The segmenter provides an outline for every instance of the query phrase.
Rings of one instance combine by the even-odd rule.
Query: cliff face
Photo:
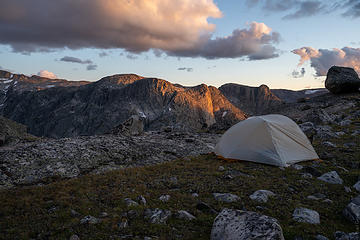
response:
[[[74,87],[55,87],[40,91],[12,91],[7,93],[6,100],[2,108],[4,116],[26,125],[29,127],[29,132],[38,136],[45,136],[58,138],[82,135],[89,135],[106,133],[133,115],[140,115],[144,120],[146,129],[159,129],[165,126],[171,126],[176,128],[196,130],[209,128],[213,126],[229,127],[237,122],[246,118],[245,114],[230,103],[216,88],[203,85],[189,88],[174,85],[164,80],[153,78],[144,78],[133,74],[129,75],[124,74],[107,77],[93,83]]]
[[[256,114],[260,114],[266,109],[272,106],[278,105],[282,104],[282,100],[272,93],[270,89],[266,85],[262,85],[259,87],[252,87],[231,83],[222,85],[219,89],[229,100],[232,103],[238,108],[251,115]]]

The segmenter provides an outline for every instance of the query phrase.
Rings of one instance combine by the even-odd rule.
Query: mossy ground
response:
[[[314,178],[308,180],[301,177],[302,170],[296,170],[290,167],[283,170],[277,167],[247,162],[226,162],[211,154],[199,156],[188,159],[182,159],[154,166],[134,168],[110,172],[102,175],[87,175],[76,179],[62,180],[44,186],[22,187],[0,192],[0,239],[67,239],[75,233],[82,239],[120,239],[127,235],[129,239],[142,239],[146,236],[155,236],[161,239],[209,239],[213,221],[216,215],[202,212],[196,209],[196,204],[200,201],[207,203],[219,212],[224,207],[254,211],[279,219],[286,239],[292,239],[296,236],[301,236],[305,239],[312,239],[318,233],[333,239],[333,233],[338,230],[348,232],[359,231],[358,227],[344,218],[341,212],[352,198],[359,194],[354,191],[347,193],[343,186],[353,186],[360,175],[360,169],[350,167],[360,163],[360,148],[358,136],[351,136],[350,132],[340,138],[332,140],[338,147],[328,149],[315,140],[314,145],[318,153],[326,152],[332,154],[334,158],[320,162],[303,162],[303,166],[317,165],[316,169],[323,173],[336,170],[344,181],[344,185],[334,185],[325,183]],[[165,224],[150,224],[143,216],[144,208],[158,208],[171,210],[174,214],[177,210],[186,210],[198,218],[193,221],[180,220],[173,217]],[[292,221],[292,213],[296,207],[305,207],[318,211],[321,218],[321,224],[313,225]],[[249,199],[249,195],[260,189],[272,190],[277,195],[266,203],[257,203]],[[241,201],[229,204],[217,202],[211,195],[215,192],[229,192],[241,196]],[[121,230],[118,225],[122,218],[123,213],[133,208],[139,215],[129,221],[129,227]],[[135,198],[141,194],[147,199],[147,206],[125,207],[124,198]],[[101,212],[106,212],[110,215],[102,219],[100,224],[80,224],[80,219],[89,214],[98,218]],[[328,203],[307,199],[308,196],[316,193],[323,193],[334,203]],[[172,196],[169,202],[163,203],[158,198],[164,194]],[[341,145],[348,142],[355,142],[358,146],[347,149]],[[355,126],[336,127],[338,131],[357,127],[355,122]],[[227,177],[230,171],[239,173],[232,178]],[[80,215],[74,216],[70,210],[76,210]],[[177,177],[177,183],[172,182],[171,177]],[[198,198],[191,197],[194,192],[199,194]],[[226,171],[219,171],[219,166],[223,166]]]

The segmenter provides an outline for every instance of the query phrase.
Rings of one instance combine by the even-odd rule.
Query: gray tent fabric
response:
[[[251,117],[238,123],[225,132],[219,141],[215,148],[215,154],[224,158],[242,160],[255,162],[284,167],[286,167],[298,162],[317,159],[319,158],[309,140],[296,123],[288,117],[281,115],[273,114],[269,115]]]

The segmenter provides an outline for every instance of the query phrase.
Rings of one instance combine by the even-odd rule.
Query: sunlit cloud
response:
[[[315,49],[311,47],[304,47],[302,48],[293,50],[292,52],[300,56],[300,61],[299,65],[303,65],[306,61],[310,61],[311,65],[315,70],[317,76],[325,76],[330,68],[335,65],[354,68],[354,70],[360,74],[360,48],[356,48],[346,47],[339,49],[335,48],[331,50],[325,49]]]
[[[91,48],[106,49],[119,48],[134,53],[139,53],[154,50],[155,54],[159,55],[159,51],[168,55],[184,57],[223,58],[247,57],[251,60],[272,58],[278,56],[277,50],[273,45],[277,43],[279,35],[263,23],[251,23],[249,29],[235,29],[231,36],[214,38],[215,25],[209,22],[209,18],[221,18],[223,14],[212,0],[159,0],[155,1],[141,0],[81,0],[77,1],[65,0],[50,1],[46,0],[2,0],[0,11],[0,30],[1,34],[0,43],[10,45],[14,51],[26,54],[34,52],[68,48],[72,49]]]
[[[53,73],[49,71],[45,70],[41,70],[37,75],[41,77],[52,79],[57,79],[58,77]]]

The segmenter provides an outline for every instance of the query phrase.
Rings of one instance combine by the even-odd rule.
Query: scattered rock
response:
[[[315,193],[317,194],[307,196],[308,199],[315,200],[320,200],[326,198],[326,195],[319,193]]]
[[[359,195],[350,202],[343,211],[343,214],[347,219],[356,224],[359,224],[360,222],[360,195]]]
[[[159,197],[159,200],[163,202],[168,202],[170,199],[170,195],[163,195]]]
[[[336,145],[331,142],[327,141],[322,143],[323,145],[324,146],[329,147],[336,148]]]
[[[259,191],[255,191],[251,196],[250,194],[250,199],[254,200],[254,201],[266,203],[267,202],[269,197],[274,196],[275,196],[275,193],[272,192],[267,190],[257,190]]]
[[[177,212],[176,217],[180,219],[188,220],[189,221],[194,220],[197,218],[188,212],[184,210],[181,210]]]
[[[293,167],[293,168],[297,170],[302,170],[303,168],[304,167],[298,164],[295,164],[291,166]]]
[[[125,198],[124,200],[127,206],[127,207],[138,206],[139,204],[131,199],[129,198]]]
[[[86,216],[82,219],[80,221],[81,224],[97,224],[101,222],[101,220],[92,216],[88,215],[89,216]]]
[[[321,202],[332,204],[330,203],[333,203],[333,201],[329,199],[326,199]]]
[[[270,240],[284,240],[284,238],[281,227],[276,219],[263,215],[253,212],[244,211],[228,209],[224,208],[219,214],[214,221],[211,233],[211,240],[253,240],[257,239]]]
[[[320,217],[318,213],[318,212],[315,211],[310,209],[304,208],[296,208],[293,213],[293,219],[298,222],[301,222],[313,224],[320,224]]]
[[[128,221],[126,218],[122,218],[121,222],[118,223],[118,227],[121,229],[124,229],[128,227],[129,226]]]
[[[343,182],[343,181],[340,177],[336,171],[332,171],[327,173],[326,173],[319,177],[318,178],[319,180],[332,184],[342,184]]]
[[[357,92],[360,87],[360,80],[357,74],[353,68],[334,66],[329,69],[325,83],[325,87],[331,92],[335,94],[344,93]]]
[[[301,176],[302,178],[309,179],[313,178],[312,174],[308,173],[302,173]]]
[[[113,129],[112,132],[114,134],[122,134],[127,136],[138,135],[142,134],[144,130],[144,118],[138,115],[132,115],[131,117],[121,124]]]
[[[145,212],[145,219],[149,219],[149,222],[155,224],[161,224],[166,223],[166,221],[172,216],[171,211],[168,210],[164,210],[156,208],[157,209],[146,209]]]
[[[344,188],[345,192],[349,193],[352,192],[351,188],[346,186],[344,186]]]
[[[101,218],[105,218],[109,216],[107,212],[101,212],[99,216]]]
[[[315,235],[315,240],[330,240],[328,238],[322,235],[317,235],[316,237]]]
[[[357,182],[357,183],[353,185],[353,189],[354,187],[359,193],[360,191],[360,181]]]
[[[137,200],[140,204],[145,206],[147,203],[146,199],[144,199],[146,198],[141,195],[137,197]]]
[[[79,236],[75,234],[73,235],[68,239],[71,240],[80,240]]]
[[[321,172],[314,167],[309,166],[305,166],[303,169],[304,172],[309,173],[314,176],[317,177],[321,176]]]
[[[198,193],[192,193],[192,197],[196,198],[200,196],[199,195]]]
[[[353,122],[351,120],[347,119],[348,120],[344,120],[339,123],[340,126],[347,126],[351,124]]]
[[[223,166],[219,166],[218,170],[221,171],[225,171],[225,168]]]
[[[240,199],[240,197],[234,194],[228,193],[213,193],[214,198],[218,201],[229,203],[239,201]]]
[[[334,233],[335,240],[359,240],[360,238],[360,234],[359,232],[349,233],[348,234],[340,231],[338,231]]]

